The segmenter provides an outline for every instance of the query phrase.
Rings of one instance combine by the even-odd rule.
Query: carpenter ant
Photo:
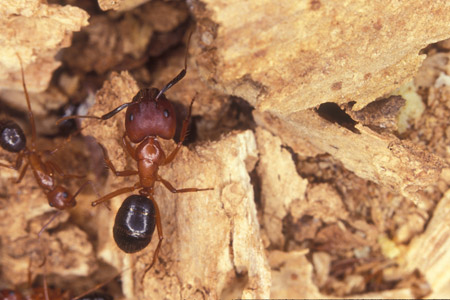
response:
[[[23,159],[28,160],[22,168],[16,183],[20,183],[30,165],[36,181],[47,197],[49,205],[59,210],[63,210],[73,207],[76,203],[75,198],[87,184],[93,184],[87,180],[77,191],[73,196],[65,187],[57,184],[54,177],[56,172],[64,178],[74,177],[77,178],[83,178],[84,176],[65,174],[56,163],[49,161],[43,161],[42,157],[43,151],[38,150],[36,146],[36,127],[33,113],[31,109],[30,101],[26,86],[24,72],[21,57],[17,55],[21,68],[22,82],[28,109],[28,117],[30,122],[32,134],[31,139],[31,146],[27,147],[26,137],[19,125],[12,121],[5,121],[0,124],[0,146],[7,151],[18,154],[15,163],[10,165],[0,163],[0,167],[5,167],[17,170],[21,168]],[[51,219],[39,232],[39,237],[42,232],[56,217],[59,213],[58,211]],[[50,152],[51,154],[59,150],[59,146]]]
[[[143,249],[149,244],[156,225],[158,232],[159,240],[150,265],[145,271],[142,280],[146,273],[154,264],[158,255],[163,237],[160,213],[158,206],[153,196],[155,182],[160,181],[171,193],[179,193],[212,190],[214,188],[192,188],[176,189],[169,182],[158,175],[159,167],[171,163],[179,151],[187,133],[188,126],[195,97],[191,101],[188,114],[183,123],[179,141],[170,154],[166,156],[157,138],[168,140],[173,139],[176,129],[176,115],[172,104],[164,94],[170,88],[184,78],[187,68],[187,57],[188,51],[186,50],[184,69],[160,90],[156,88],[145,88],[141,90],[133,97],[132,101],[121,105],[100,117],[94,116],[78,116],[78,118],[91,118],[106,120],[112,117],[125,108],[127,108],[125,118],[125,132],[122,138],[123,145],[127,152],[137,163],[137,170],[129,170],[117,171],[109,157],[105,148],[100,144],[103,151],[105,162],[116,176],[127,176],[138,175],[140,180],[132,186],[121,188],[102,197],[91,203],[93,207],[119,195],[139,190],[139,195],[131,195],[123,202],[116,215],[113,232],[115,241],[119,248],[127,253],[134,253]],[[71,116],[59,120],[58,122],[72,118],[77,118],[77,116]],[[131,143],[138,144],[135,148]],[[190,40],[189,34],[188,45]]]

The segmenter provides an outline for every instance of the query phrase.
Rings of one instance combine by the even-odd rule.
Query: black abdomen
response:
[[[155,227],[155,208],[151,200],[146,197],[139,195],[131,195],[125,199],[117,213],[113,229],[113,236],[118,247],[126,253],[132,253],[137,252],[145,248],[150,243]]]

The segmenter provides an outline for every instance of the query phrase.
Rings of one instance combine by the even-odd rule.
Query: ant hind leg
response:
[[[178,193],[195,192],[202,191],[213,190],[213,188],[189,188],[177,189],[172,186],[168,181],[158,176],[158,178],[157,180],[161,182],[170,192],[174,193]]]

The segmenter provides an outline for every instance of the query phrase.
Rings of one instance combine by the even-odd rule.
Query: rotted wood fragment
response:
[[[135,9],[114,13],[93,15],[90,20],[91,25],[83,29],[80,33],[75,35],[74,46],[64,51],[64,59],[71,68],[85,72],[94,71],[101,74],[111,70],[129,70],[142,66],[148,59],[149,54],[156,56],[160,55],[169,47],[178,44],[183,36],[183,30],[179,30],[179,25],[186,21],[188,17],[186,6],[183,2],[174,2],[170,3],[155,1]],[[154,51],[159,48],[154,39],[165,37],[164,48]],[[169,44],[168,40],[173,40]]]
[[[123,10],[123,11],[132,9],[144,3],[150,1],[148,0],[98,0],[98,4],[101,9],[105,11],[110,9],[115,10]]]
[[[18,2],[12,1],[3,1],[0,5],[1,25],[3,29],[0,34],[1,45],[0,49],[2,54],[0,61],[0,89],[5,89],[23,90],[20,78],[20,66],[17,59],[16,52],[23,60],[25,72],[28,76],[27,87],[31,92],[40,92],[46,89],[50,80],[52,73],[60,64],[53,58],[61,48],[70,46],[73,31],[78,31],[83,26],[87,25],[88,15],[81,9],[71,6],[48,5],[39,0]]]
[[[55,60],[56,54],[63,48],[70,46],[73,32],[88,24],[88,14],[80,8],[69,6],[50,5],[38,0],[29,0],[27,1],[1,1],[0,6],[0,29],[0,50],[2,54],[0,60],[0,98],[12,108],[22,111],[26,111],[26,105],[23,91],[19,60],[17,54],[22,58],[27,86],[36,118],[40,120],[47,116],[48,111],[58,108],[67,102],[67,96],[56,89],[52,88],[44,94],[36,94],[47,89],[54,70],[60,66],[60,62]],[[43,126],[38,129],[48,133],[54,133],[54,119]]]
[[[345,111],[356,121],[362,124],[371,128],[378,128],[381,130],[386,130],[390,132],[394,132],[398,131],[398,115],[401,108],[406,102],[401,96],[389,96],[391,97],[376,100],[370,103],[362,109],[358,111],[353,111],[351,105],[345,105],[346,107]]]
[[[285,242],[285,238],[282,233],[283,221],[293,205],[300,205],[306,201],[305,196],[307,181],[299,176],[296,169],[290,153],[282,147],[281,140],[265,130],[261,129],[257,129],[256,136],[260,157],[257,168],[257,173],[260,178],[261,194],[261,203],[263,211],[263,218],[262,223],[264,227],[264,231],[267,235],[273,247],[282,248]]]
[[[450,13],[446,1],[437,1],[430,3],[404,3],[388,0],[372,3],[360,0],[346,2],[324,1],[310,1],[274,3],[270,1],[256,1],[252,2],[234,1],[203,0],[194,2],[193,12],[199,23],[202,52],[197,59],[203,74],[210,84],[226,93],[244,98],[260,111],[267,111],[282,117],[327,102],[343,103],[355,100],[355,110],[359,110],[375,99],[389,93],[401,85],[411,80],[424,58],[418,53],[429,44],[449,38]]]
[[[290,139],[305,139],[315,147],[330,154],[342,162],[346,168],[352,171],[360,177],[381,184],[401,193],[406,197],[410,197],[414,201],[421,201],[421,196],[416,192],[435,182],[439,176],[443,165],[441,159],[421,149],[409,142],[400,140],[391,135],[381,135],[358,123],[355,128],[359,132],[353,132],[345,128],[322,119],[319,115],[311,111],[300,112],[291,114],[288,119],[282,120],[267,113],[262,114],[255,111],[254,115],[257,123],[274,133],[283,136],[294,136]]]
[[[431,287],[432,293],[428,298],[443,298],[448,297],[450,290],[450,281],[448,275],[448,267],[450,263],[450,256],[448,250],[450,246],[450,229],[449,225],[450,219],[450,192],[447,192],[436,207],[434,214],[424,233],[415,238],[411,243],[407,251],[401,259],[403,265],[406,269],[411,270],[418,269],[423,273]]]

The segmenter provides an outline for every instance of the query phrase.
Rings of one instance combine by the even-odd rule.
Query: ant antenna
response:
[[[32,113],[30,101],[28,92],[26,87],[23,67],[22,60],[18,53],[16,53],[17,58],[18,57],[21,68],[22,82],[23,87],[27,103],[28,109],[28,114],[31,125],[32,135],[32,143],[33,149],[35,149],[36,133],[35,121],[33,113]]]
[[[159,97],[163,94],[174,85],[180,81],[182,79],[183,79],[186,74],[187,70],[187,61],[189,46],[192,34],[193,34],[193,31],[191,31],[188,38],[186,46],[185,59],[184,65],[184,69],[173,79],[160,90],[155,99],[155,101],[158,101]]]

